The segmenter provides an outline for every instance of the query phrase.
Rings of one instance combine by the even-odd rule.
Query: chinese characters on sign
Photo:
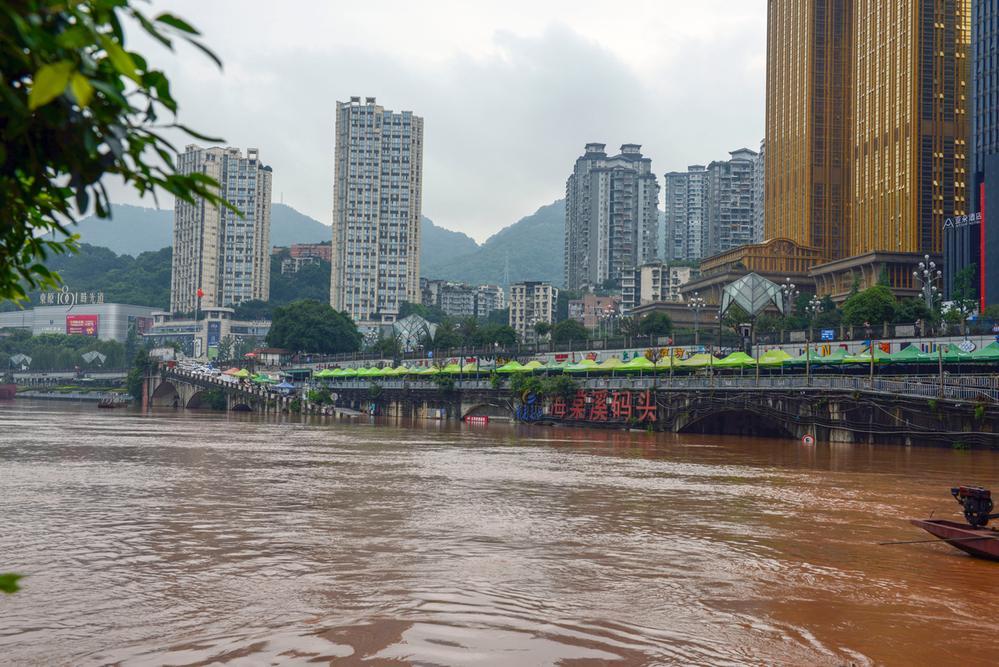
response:
[[[981,223],[982,219],[982,215],[980,212],[967,215],[954,216],[953,218],[947,218],[944,223],[944,228],[956,228],[963,227],[968,225]]]
[[[632,420],[642,423],[655,423],[657,419],[657,406],[655,397],[650,390],[638,391],[618,391],[597,390],[593,391],[579,391],[569,400],[563,397],[555,397],[551,403],[550,416],[559,420],[598,422],[602,423],[625,422]]]
[[[98,336],[99,315],[66,315],[66,335]]]
[[[72,291],[67,287],[63,287],[62,291],[50,292],[43,292],[39,294],[38,305],[57,305],[74,306],[84,304],[103,304],[105,300],[104,292]]]

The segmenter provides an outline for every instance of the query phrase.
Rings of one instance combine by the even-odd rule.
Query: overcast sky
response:
[[[274,197],[325,223],[331,223],[334,103],[352,96],[373,96],[389,110],[412,110],[425,119],[423,213],[440,225],[467,233],[479,241],[564,194],[565,180],[586,142],[601,141],[616,151],[621,143],[641,143],[657,174],[726,157],[729,150],[758,147],[764,124],[765,0],[674,0],[611,2],[546,0],[490,2],[434,1],[153,0],[155,11],[169,10],[194,24],[225,63],[221,72],[191,47],[173,54],[138,37],[128,45],[148,53],[151,62],[167,71],[181,106],[180,121],[242,148],[254,146],[274,169]],[[118,188],[118,200],[135,202]]]

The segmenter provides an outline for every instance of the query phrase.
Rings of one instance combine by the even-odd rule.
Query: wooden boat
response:
[[[999,518],[999,514],[991,514],[994,507],[990,490],[972,486],[959,486],[951,488],[951,494],[962,507],[967,524],[940,519],[910,520],[912,524],[921,528],[940,540],[973,556],[993,560],[999,560],[999,531],[987,527],[990,520]]]
[[[931,519],[927,520],[911,519],[910,523],[925,530],[942,541],[975,557],[999,561],[999,530],[982,527],[976,528],[966,524],[945,520]]]

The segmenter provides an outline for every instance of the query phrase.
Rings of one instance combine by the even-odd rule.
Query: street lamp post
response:
[[[688,307],[694,311],[695,345],[699,345],[699,312],[705,307],[706,302],[703,298],[699,297],[699,293],[695,292],[688,302]]]
[[[783,285],[781,285],[781,291],[783,296],[784,314],[785,323],[800,292],[795,284],[791,282],[791,278],[787,277]],[[781,341],[783,343],[783,335]]]
[[[808,321],[806,331],[806,386],[810,386],[810,351],[812,340],[812,336],[813,322],[815,317],[822,308],[822,302],[817,296],[813,296],[809,301],[806,307]]]
[[[921,295],[929,311],[932,312],[940,291],[937,285],[941,279],[942,273],[927,253],[919,264],[917,270],[913,271],[913,277],[919,284]]]

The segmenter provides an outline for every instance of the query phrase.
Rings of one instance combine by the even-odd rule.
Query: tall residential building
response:
[[[509,286],[509,324],[516,332],[522,341],[528,343],[537,342],[538,338],[535,329],[535,325],[542,322],[550,324],[554,323],[559,290],[546,282],[524,282]]]
[[[484,319],[495,310],[505,309],[505,295],[502,287],[491,285],[472,286],[458,282],[420,278],[421,300],[424,305],[439,307],[444,313],[453,318],[471,318]]]
[[[476,288],[463,283],[443,280],[433,280],[420,278],[422,304],[439,307],[449,317],[460,319],[475,317],[476,313]]]
[[[248,149],[245,158],[238,148],[220,147],[203,148],[189,144],[177,160],[178,172],[185,174],[202,173],[219,182],[219,194],[239,212],[209,204],[199,198],[193,203],[176,199],[174,214],[174,239],[171,278],[171,312],[192,312],[199,308],[231,307],[250,300],[268,300],[270,276],[270,228],[272,169],[260,162],[257,148]],[[204,294],[199,301],[198,290]]]
[[[376,104],[375,98],[352,97],[349,102],[337,102],[331,286],[330,300],[334,309],[344,311],[363,328],[371,330],[381,324],[395,322],[403,301],[420,303],[419,270],[423,143],[423,119],[407,111],[395,113]]]
[[[753,178],[753,238],[752,243],[761,243],[766,240],[765,227],[765,189],[766,139],[760,141],[760,149],[755,159]]]
[[[590,330],[600,330],[604,332],[611,332],[614,328],[614,322],[621,314],[621,306],[622,300],[620,296],[600,296],[588,291],[582,298],[568,301],[567,307],[569,319],[575,320]]]
[[[969,215],[949,217],[944,224],[944,254],[945,293],[949,299],[955,296],[955,279],[961,270],[974,265],[974,286],[981,308],[999,302],[999,214],[985,215],[989,209],[996,210],[999,205],[999,90],[999,64],[995,55],[999,47],[999,0],[976,0],[972,3],[970,80],[971,92],[970,109],[971,137],[968,155],[969,165],[967,202]]]
[[[691,261],[698,260],[703,256],[702,247],[705,184],[706,170],[704,165],[691,165],[686,172],[669,172],[664,177],[665,185],[666,251],[665,260],[680,260]]]
[[[605,144],[588,143],[584,155],[577,159],[573,173],[566,182],[565,266],[565,286],[571,290],[581,290],[599,286],[609,280],[619,280],[624,270],[656,257],[658,226],[658,182],[651,170],[651,159],[642,156],[639,144],[623,144],[619,156],[607,157]]]
[[[852,77],[854,62],[851,57],[854,38],[854,0],[768,0],[766,100],[765,227],[764,236],[768,239],[787,238],[803,246],[818,248],[826,261],[844,257],[850,252],[849,237],[851,210],[848,197],[850,148],[853,142],[852,121]],[[886,89],[896,90],[887,80],[890,72],[884,71]],[[899,3],[864,1],[867,5]]]
[[[475,316],[479,319],[486,319],[493,311],[506,309],[506,304],[505,293],[502,287],[495,285],[481,285],[477,287],[475,301]]]
[[[712,256],[740,246],[752,243],[754,239],[753,227],[754,221],[754,177],[757,153],[746,148],[730,152],[731,159],[724,161],[716,161],[708,164],[704,200],[704,221],[702,227],[702,242],[703,256]]]
[[[622,308],[626,314],[636,307],[657,302],[682,302],[681,288],[700,274],[697,270],[687,267],[671,267],[661,262],[650,262],[630,270],[622,280]]]

